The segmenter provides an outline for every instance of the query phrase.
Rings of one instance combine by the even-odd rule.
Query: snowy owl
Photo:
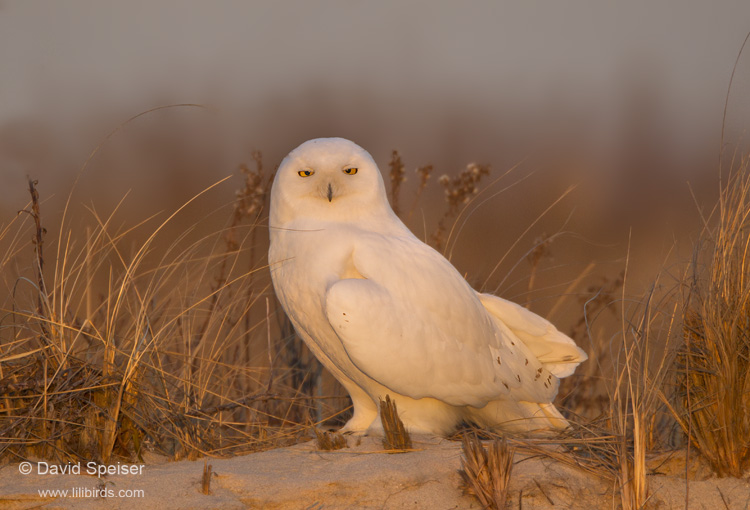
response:
[[[447,436],[462,422],[471,422],[483,427],[517,431],[564,428],[568,424],[551,402],[558,392],[559,378],[570,375],[587,356],[575,343],[543,318],[518,305],[495,296],[476,292],[445,257],[413,235],[390,208],[381,174],[371,155],[353,142],[338,137],[309,140],[292,151],[279,166],[271,191],[269,260],[275,293],[295,328],[312,352],[349,392],[353,403],[353,416],[343,428],[344,432],[363,433],[380,429],[379,400],[390,394],[408,431]]]

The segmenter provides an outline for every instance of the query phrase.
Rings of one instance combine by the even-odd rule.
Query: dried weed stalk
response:
[[[389,164],[390,169],[389,174],[391,186],[391,203],[393,211],[396,215],[400,215],[400,205],[399,200],[401,185],[406,181],[404,165],[398,151],[394,150]]]
[[[212,472],[212,465],[207,463],[207,460],[204,461],[204,466],[202,474],[201,483],[201,492],[205,495],[210,495],[211,493],[210,488]]]
[[[433,165],[426,165],[417,168],[415,171],[419,178],[419,182],[417,191],[407,217],[407,221],[411,219],[415,210],[416,210],[425,188],[426,188],[431,174],[434,169]]]
[[[479,192],[479,184],[484,176],[488,176],[491,168],[487,165],[481,165],[474,163],[470,163],[467,167],[456,176],[451,178],[447,175],[442,175],[438,181],[444,188],[445,199],[448,205],[448,209],[438,223],[437,229],[432,235],[432,240],[434,244],[438,249],[442,249],[447,241],[446,236],[449,221],[457,215],[461,207],[469,203],[473,196]]]
[[[386,395],[385,400],[380,399],[380,416],[382,425],[384,430],[383,447],[387,450],[408,450],[412,449],[412,443],[410,435],[398,415],[396,403],[391,400],[389,395]]]

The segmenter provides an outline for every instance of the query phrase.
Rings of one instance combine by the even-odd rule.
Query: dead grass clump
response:
[[[688,300],[684,313],[684,345],[679,353],[677,361],[679,391],[678,414],[679,422],[691,442],[708,461],[718,475],[740,477],[750,468],[750,169],[746,160],[737,172],[733,173],[722,190],[718,204],[716,225],[704,231],[702,252],[696,254]]]
[[[0,389],[3,403],[0,418],[0,452],[17,453],[24,451],[41,458],[57,458],[64,462],[75,461],[80,458],[101,459],[100,437],[103,430],[102,408],[112,396],[111,389],[116,383],[112,380],[106,381],[100,369],[80,359],[68,357],[62,367],[55,367],[46,354],[49,349],[37,349],[37,352],[19,353],[19,357],[10,361],[4,359]],[[142,438],[138,431],[132,429],[129,422],[117,438],[121,444],[139,443]]]
[[[309,417],[309,396],[290,384],[300,367],[274,360],[280,320],[270,298],[257,227],[266,223],[268,192],[272,176],[264,172],[257,154],[255,170],[243,170],[245,181],[227,225],[202,236],[199,224],[180,230],[174,239],[168,237],[168,225],[209,187],[147,232],[143,230],[154,217],[132,227],[115,227],[115,214],[105,218],[90,210],[96,227],[83,229],[62,219],[56,246],[45,239],[36,184],[30,183],[31,204],[12,226],[3,229],[2,277],[10,292],[0,305],[0,460],[18,460],[34,457],[56,460],[110,462],[115,458],[140,459],[144,448],[177,458],[230,454],[298,442],[306,428],[299,416]],[[317,393],[323,419],[337,413],[324,394]],[[35,258],[26,263],[31,248]],[[22,241],[32,237],[31,246]]]
[[[345,436],[341,433],[328,431],[322,431],[316,428],[314,430],[316,437],[316,444],[318,449],[328,451],[341,449],[349,447]]]
[[[512,471],[515,449],[508,446],[506,438],[496,439],[490,444],[489,451],[485,449],[481,441],[476,434],[464,433],[462,440],[463,456],[461,460],[462,468],[459,472],[462,479],[462,488],[465,493],[474,495],[486,509],[504,510],[509,502],[509,484]]]
[[[408,450],[412,449],[412,443],[410,435],[398,415],[396,403],[392,401],[387,394],[384,400],[380,399],[380,416],[382,425],[384,430],[383,447],[387,450]]]

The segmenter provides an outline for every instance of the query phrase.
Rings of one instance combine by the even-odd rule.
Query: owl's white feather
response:
[[[477,293],[442,255],[415,237],[393,212],[388,203],[381,174],[368,152],[348,140],[333,138],[307,141],[289,154],[280,165],[272,188],[269,261],[276,294],[295,328],[314,353],[351,394],[355,414],[344,429],[357,432],[379,427],[377,402],[388,393],[396,402],[405,425],[416,432],[448,434],[462,421],[473,421],[481,425],[524,431],[565,426],[566,422],[551,403],[557,392],[560,378],[571,374],[587,355],[546,320],[515,304],[492,295]]]

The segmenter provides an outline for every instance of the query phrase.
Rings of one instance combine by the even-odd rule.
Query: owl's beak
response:
[[[333,197],[333,189],[331,183],[329,183],[327,188],[327,192],[326,196],[329,202],[331,202]]]

